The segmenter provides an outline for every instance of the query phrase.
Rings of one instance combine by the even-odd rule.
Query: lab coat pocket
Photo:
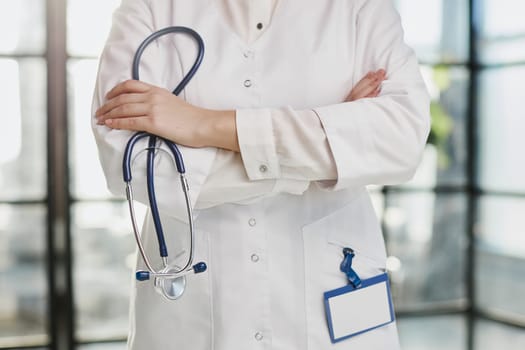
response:
[[[135,294],[132,298],[131,327],[130,341],[133,349],[167,349],[176,344],[183,349],[205,350],[212,348],[211,339],[212,330],[211,281],[209,271],[198,274],[191,274],[186,276],[186,287],[183,295],[178,300],[168,300],[156,291],[152,282],[136,282]],[[182,266],[186,263],[190,247],[188,225],[180,221],[168,217],[163,219],[164,230],[170,257],[170,264]],[[196,227],[195,240],[194,264],[203,260],[210,267],[210,254],[209,233]],[[156,243],[154,231],[149,230],[152,225],[145,225],[147,240]],[[188,337],[187,334],[191,334],[199,328],[199,337]],[[158,251],[150,252],[151,256],[158,256]]]
[[[354,269],[362,279],[368,278],[384,272],[386,257],[384,249],[384,243],[379,224],[372,207],[367,192],[362,193],[351,202],[327,215],[303,227],[304,260],[305,266],[305,302],[308,336],[308,344],[310,349],[344,348],[351,340],[331,345],[325,314],[323,300],[323,293],[344,286],[348,284],[345,274],[339,270],[339,266],[343,259],[343,247],[353,248],[356,254],[353,264]]]

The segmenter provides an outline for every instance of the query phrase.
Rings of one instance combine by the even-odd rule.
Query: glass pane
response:
[[[391,276],[392,290],[397,311],[415,310],[445,306],[464,306],[466,295],[465,275],[466,233],[466,197],[461,194],[439,194],[422,192],[420,193],[392,193],[387,195],[386,208],[384,216],[386,230],[387,250],[390,255],[386,263]]]
[[[457,316],[433,316],[431,317],[407,317],[397,319],[401,346],[402,350],[466,350],[467,338],[467,327],[465,317]]]
[[[68,38],[68,53],[73,56],[91,56],[96,57],[101,53],[103,46],[109,32],[113,12],[120,2],[120,0],[93,0],[89,1],[81,0],[68,0],[67,22]]]
[[[465,62],[468,57],[468,0],[395,0],[398,9],[400,13],[405,31],[405,39],[410,46],[414,48],[419,59],[423,62],[432,64],[437,63],[460,62]]]
[[[127,207],[127,203],[114,203],[101,202],[97,203],[76,203],[72,209],[72,233],[73,237],[75,262],[74,267],[74,284],[77,333],[77,338],[81,341],[87,341],[126,338],[128,331],[128,308],[132,274],[135,264],[135,242],[132,234]],[[143,217],[144,207],[139,208],[139,217]]]
[[[431,189],[437,185],[460,186],[466,183],[465,165],[467,156],[466,149],[466,116],[468,96],[469,74],[464,67],[434,67],[422,66],[422,73],[432,99],[431,105],[432,123],[431,132],[419,167],[413,179],[402,186]]]
[[[44,54],[46,42],[45,40],[45,6],[46,2],[41,0],[0,0],[0,33],[2,33],[2,38],[0,41],[0,54]]]
[[[525,210],[525,199],[487,196],[482,198],[479,204],[478,218],[476,236],[476,291],[478,307],[508,317],[520,319],[525,324],[525,280],[517,276],[525,276],[525,224],[523,217]]]
[[[525,164],[522,151],[525,147],[525,118],[523,118],[523,90],[522,86],[525,79],[525,66],[517,66],[508,68],[484,70],[480,76],[480,89],[478,99],[478,110],[480,115],[479,146],[479,166],[478,177],[479,184],[484,190],[525,192]]]
[[[0,76],[2,80],[0,91],[2,98],[2,126],[0,130],[0,200],[42,199],[45,195],[46,189],[46,81],[45,61],[41,59],[12,59],[0,58]]]
[[[503,63],[521,61],[525,60],[525,22],[522,17],[525,12],[525,2],[521,0],[479,0],[479,22],[480,40],[478,43],[480,58],[484,63]]]
[[[91,105],[97,70],[97,60],[85,59],[87,60],[73,60],[68,63],[69,83],[69,132],[70,152],[69,150],[71,177],[70,190],[74,197],[79,199],[108,198],[111,196],[106,187],[105,179],[98,158],[97,149],[90,125],[91,111]]]
[[[0,204],[0,347],[10,347],[26,345],[44,345],[48,340],[46,335],[47,319],[48,288],[46,278],[46,257],[45,253],[46,245],[46,212],[44,206],[30,205],[13,205]]]
[[[477,350],[492,350],[496,349],[515,350],[523,350],[525,347],[525,330],[515,327],[510,327],[503,324],[484,320],[478,320],[475,324],[475,329],[474,348]]]

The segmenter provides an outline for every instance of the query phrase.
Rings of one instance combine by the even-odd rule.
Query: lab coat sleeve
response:
[[[124,0],[114,14],[112,28],[100,59],[98,75],[94,93],[91,123],[98,148],[100,161],[104,171],[109,191],[122,197],[125,193],[125,185],[122,175],[122,162],[124,149],[132,132],[123,130],[114,130],[96,124],[95,112],[105,101],[105,94],[118,83],[130,79],[133,56],[138,46],[149,35],[157,29],[152,15],[149,0]],[[187,222],[186,206],[178,174],[168,153],[160,151],[156,157],[155,176],[155,187],[159,209],[166,214]],[[193,207],[215,157],[216,148],[192,148],[180,146],[180,150],[184,158],[191,199]],[[143,55],[140,68],[141,80],[161,87],[168,85],[165,80],[168,75],[164,70],[168,65],[160,54],[157,45],[151,44]],[[145,169],[146,161],[145,152],[138,152],[146,147],[148,141],[144,138],[135,148],[132,171],[134,196],[139,202],[147,203],[147,198]]]
[[[262,180],[270,178],[287,179],[297,181],[310,181],[322,179],[334,179],[337,175],[335,164],[326,136],[319,118],[313,110],[305,110],[297,111],[290,108],[281,108],[279,109],[238,110],[236,117],[239,143],[246,171],[251,180]]]
[[[430,127],[429,97],[422,79],[415,54],[404,42],[400,19],[391,0],[365,0],[358,14],[356,27],[357,42],[355,55],[354,82],[358,80],[368,72],[383,68],[387,73],[380,96],[313,108],[320,122],[315,131],[304,132],[304,118],[311,119],[313,115],[307,111],[279,110],[244,110],[237,113],[238,136],[242,156],[248,177],[252,180],[286,177],[317,180],[322,187],[334,190],[353,186],[373,184],[396,184],[410,179],[418,166]],[[301,144],[317,145],[315,153],[303,152],[301,157],[295,157],[297,150],[296,145]],[[282,133],[282,127],[275,127],[279,124],[300,124],[294,132]],[[302,162],[301,166],[283,167],[283,160],[296,159]],[[317,171],[305,171],[309,166]],[[321,130],[327,140],[322,141]],[[280,119],[276,121],[276,112]],[[328,160],[332,166],[326,164]]]
[[[295,111],[289,108],[276,109],[237,110],[237,122],[239,141],[244,147],[244,160],[241,154],[224,150],[218,150],[216,159],[203,187],[197,204],[197,208],[205,208],[226,202],[239,203],[255,200],[276,193],[302,194],[309,186],[312,180],[326,178],[334,179],[338,175],[327,140],[320,121],[313,110]],[[263,178],[266,172],[270,173],[270,178]],[[251,169],[251,179],[245,169]],[[257,127],[262,123],[269,123],[264,127]],[[280,173],[273,173],[276,168]]]

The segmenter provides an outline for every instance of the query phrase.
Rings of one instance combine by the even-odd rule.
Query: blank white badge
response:
[[[324,293],[326,315],[332,343],[340,341],[386,325],[394,321],[395,319],[387,273],[385,273],[363,281],[361,285],[358,289],[350,285]]]

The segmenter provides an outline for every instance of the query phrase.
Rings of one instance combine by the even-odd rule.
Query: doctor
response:
[[[124,193],[121,164],[124,147],[133,130],[144,130],[168,138],[182,147],[196,218],[196,261],[207,261],[209,270],[189,278],[185,294],[178,301],[169,301],[157,294],[149,283],[136,283],[132,294],[129,345],[131,349],[190,349],[194,350],[271,349],[279,350],[374,349],[399,349],[395,322],[333,345],[330,341],[323,305],[323,293],[349,283],[339,269],[343,247],[351,247],[356,251],[353,267],[363,279],[384,272],[386,256],[382,234],[365,186],[371,184],[389,185],[409,180],[418,165],[429,129],[429,101],[414,52],[404,44],[400,20],[390,0],[256,0],[123,0],[113,19],[113,27],[101,57],[93,107],[92,123],[108,185],[115,194]],[[163,151],[157,158],[156,187],[169,247],[180,249],[171,255],[185,262],[188,247],[186,209],[177,174]],[[144,54],[141,67],[141,82],[129,81],[133,54],[142,40],[156,30],[174,25],[191,27],[203,37],[206,47],[203,65],[178,99],[168,91],[175,87],[194,60],[196,48],[192,40],[182,35],[164,36]],[[143,152],[134,163],[134,185],[137,199],[147,204],[144,167],[146,163]],[[156,256],[156,240],[151,218],[147,215],[143,229],[145,244],[150,256]]]

